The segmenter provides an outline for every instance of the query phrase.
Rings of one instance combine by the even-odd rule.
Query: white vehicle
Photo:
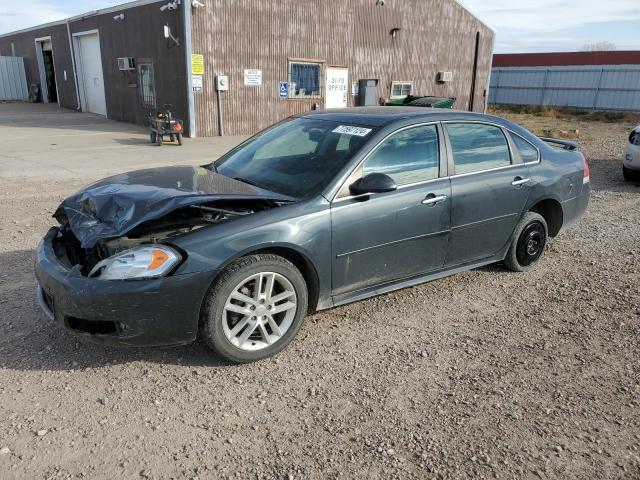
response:
[[[626,181],[640,181],[640,125],[631,132],[626,148],[625,157],[623,161],[623,174]]]

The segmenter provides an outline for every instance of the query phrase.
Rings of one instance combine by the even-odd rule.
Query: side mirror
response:
[[[397,189],[397,186],[394,180],[388,175],[380,173],[371,173],[354,182],[349,186],[350,192],[354,195],[360,195],[370,193],[381,193],[393,191]]]

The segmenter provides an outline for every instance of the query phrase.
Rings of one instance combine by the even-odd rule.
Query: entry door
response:
[[[106,116],[107,115],[103,76],[99,38],[98,33],[79,36],[77,37],[80,77],[82,107],[83,111],[90,112]]]
[[[501,128],[490,125],[468,123],[446,124],[447,130],[453,153],[454,174],[451,178],[452,198],[451,203],[452,213],[451,224],[452,228],[447,266],[453,266],[488,258],[500,252],[510,239],[527,201],[530,189],[528,168],[517,159],[512,160],[506,138]]]
[[[370,173],[384,173],[393,178],[399,187],[391,192],[351,197],[346,185],[332,204],[332,282],[333,294],[337,295],[440,269],[445,262],[450,224],[450,183],[447,177],[440,175],[439,164],[440,157],[438,133],[435,124],[405,129],[389,137],[377,147],[347,183]]]
[[[346,108],[348,105],[348,68],[328,67],[326,71],[326,83],[325,108],[329,109],[336,108]]]

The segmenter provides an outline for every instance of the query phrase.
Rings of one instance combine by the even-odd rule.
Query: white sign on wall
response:
[[[244,86],[262,86],[262,71],[257,69],[244,69]]]
[[[203,88],[203,76],[201,75],[192,75],[192,88],[194,92],[201,92]]]
[[[325,108],[346,108],[348,105],[348,69],[344,68],[329,67],[326,71],[326,76],[327,80],[326,85],[326,95]]]

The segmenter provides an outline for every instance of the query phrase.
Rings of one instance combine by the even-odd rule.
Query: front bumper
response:
[[[631,143],[627,143],[625,155],[623,162],[624,167],[628,169],[640,171],[640,145],[635,145]]]
[[[108,281],[85,277],[75,268],[68,269],[56,256],[52,243],[58,229],[52,227],[38,247],[35,268],[35,272],[38,283],[37,299],[45,314],[56,323],[98,343],[143,346],[157,346],[189,343],[196,338],[201,306],[215,272],[202,272],[145,280]]]

